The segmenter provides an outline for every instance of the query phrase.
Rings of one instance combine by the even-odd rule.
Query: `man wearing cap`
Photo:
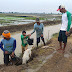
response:
[[[64,53],[67,42],[67,36],[70,29],[71,23],[71,13],[66,10],[64,5],[60,5],[57,11],[60,11],[62,14],[62,23],[61,28],[59,34],[58,40],[60,44],[60,49],[57,50],[63,50]],[[62,49],[62,41],[64,43],[64,47]]]
[[[8,65],[9,61],[9,55],[10,55],[12,60],[14,60],[14,56],[15,56],[14,52],[16,48],[16,39],[11,37],[11,35],[9,31],[7,30],[5,30],[2,34],[3,39],[1,41],[1,47],[0,47],[4,53],[4,64],[7,65]]]
[[[40,38],[41,38],[45,46],[44,36],[43,38],[43,33],[44,25],[41,23],[40,22],[39,18],[36,18],[36,23],[34,25],[34,30],[31,34],[31,35],[36,31],[37,43],[37,48],[38,46],[39,41],[40,43]]]

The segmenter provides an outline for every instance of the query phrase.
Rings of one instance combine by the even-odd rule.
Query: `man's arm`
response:
[[[16,47],[16,40],[14,40],[13,47],[13,53],[15,51]]]
[[[29,34],[25,36],[21,35],[21,39],[23,39],[30,36],[30,34]]]
[[[14,55],[15,53],[14,52],[16,48],[16,40],[14,40],[13,47],[13,51],[11,55],[11,57],[12,57],[16,56]]]
[[[69,32],[71,24],[71,14],[69,12],[67,15],[68,21],[67,32]]]
[[[69,31],[67,36],[70,36],[72,33],[72,26]]]
[[[35,26],[34,24],[34,29],[32,33],[31,32],[31,36],[35,31]]]
[[[44,25],[42,23],[42,35],[44,30]]]
[[[5,51],[3,47],[3,43],[1,41],[0,46],[0,47],[3,52],[5,52]]]

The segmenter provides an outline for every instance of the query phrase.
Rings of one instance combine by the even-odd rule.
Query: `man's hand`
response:
[[[43,34],[41,34],[41,37],[43,37]]]
[[[14,52],[12,52],[11,57],[14,57]]]
[[[67,30],[65,34],[66,34],[67,37],[68,33]]]
[[[9,52],[7,51],[5,51],[5,54],[9,54]]]
[[[31,36],[31,34],[28,34],[28,36]]]

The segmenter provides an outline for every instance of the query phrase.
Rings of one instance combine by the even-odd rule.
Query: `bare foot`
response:
[[[60,50],[62,50],[62,48],[58,48],[60,49],[57,49],[57,51]]]
[[[65,53],[65,49],[62,49],[63,53]]]

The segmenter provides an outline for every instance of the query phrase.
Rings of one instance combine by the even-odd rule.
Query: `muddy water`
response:
[[[54,33],[58,33],[60,29],[61,25],[61,24],[57,25],[49,26],[44,27],[44,34],[45,42],[46,42],[51,38]],[[17,47],[15,51],[15,52],[18,57],[21,53],[21,42],[20,35],[21,37],[21,32],[17,33],[16,33],[12,35],[11,36],[15,38],[17,42]],[[3,64],[3,53],[0,48],[0,64]],[[33,38],[34,38],[34,47],[36,47],[36,33],[35,33],[30,37]],[[31,31],[27,31],[27,34],[29,34],[34,30],[29,30]],[[38,44],[41,45],[43,44],[42,41]],[[3,38],[0,38],[0,42],[1,40]],[[29,48],[31,47],[30,45]]]

